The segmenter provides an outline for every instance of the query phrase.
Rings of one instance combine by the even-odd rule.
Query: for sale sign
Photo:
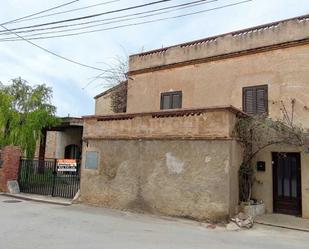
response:
[[[57,171],[62,172],[76,172],[77,170],[77,163],[75,159],[58,159],[57,162]]]

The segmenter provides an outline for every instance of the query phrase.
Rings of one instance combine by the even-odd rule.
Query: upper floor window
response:
[[[266,85],[259,85],[261,86],[244,87],[243,90],[243,111],[251,115],[268,113],[268,86]]]
[[[172,92],[167,92],[161,93],[161,99],[160,108],[161,110],[166,109],[174,109],[181,108],[182,106],[182,92],[180,91],[176,91]]]

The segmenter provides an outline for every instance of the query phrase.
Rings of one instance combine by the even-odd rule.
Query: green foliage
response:
[[[43,128],[47,128],[55,125],[59,122],[55,115],[56,108],[50,104],[52,96],[52,89],[43,84],[32,87],[24,80],[17,78],[18,79],[13,79],[11,85],[5,86],[0,83],[0,148],[1,148],[7,145],[13,145],[20,146],[24,152],[25,155],[30,158],[34,157],[36,143],[41,137]]]
[[[293,119],[278,120],[274,120],[265,115],[257,115],[255,116],[248,116],[239,119],[235,126],[234,131],[236,137],[243,147],[243,162],[240,167],[239,176],[240,200],[246,202],[250,201],[251,195],[251,191],[254,181],[254,169],[252,164],[252,160],[257,153],[269,146],[274,145],[289,145],[299,147],[307,145],[306,133],[302,127],[296,125],[291,122],[285,121]]]

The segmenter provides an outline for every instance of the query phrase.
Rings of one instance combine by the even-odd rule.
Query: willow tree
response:
[[[30,158],[34,157],[36,145],[36,142],[41,138],[43,129],[56,125],[59,121],[55,116],[56,109],[55,106],[51,105],[52,89],[44,84],[31,87],[26,80],[19,78],[17,78],[12,80],[10,85],[4,85],[0,83],[0,148],[1,148],[7,145],[11,145],[20,146],[24,153],[24,155]]]

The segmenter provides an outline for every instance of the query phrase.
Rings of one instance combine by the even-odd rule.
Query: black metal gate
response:
[[[37,159],[21,159],[20,163],[19,174],[18,180],[21,192],[44,195],[47,195],[55,197],[69,198],[73,198],[79,189],[80,183],[80,163],[77,163],[76,171],[70,172],[59,171],[57,168],[57,160],[55,159],[35,160]]]

